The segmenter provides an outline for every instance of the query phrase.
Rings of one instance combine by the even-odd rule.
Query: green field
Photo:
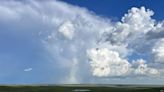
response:
[[[50,85],[44,86],[46,85],[42,86],[17,86],[19,85],[5,86],[1,85],[0,88],[0,92],[164,92],[164,87],[160,86],[144,86],[146,85],[140,86],[142,85],[138,86],[124,85]]]

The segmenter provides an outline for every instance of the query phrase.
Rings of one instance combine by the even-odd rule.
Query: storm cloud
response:
[[[164,65],[164,23],[156,20],[152,18],[154,12],[144,7],[137,8],[133,7],[124,15],[120,21],[114,22],[109,18],[104,18],[97,15],[84,8],[68,4],[61,1],[50,1],[52,0],[44,1],[18,1],[11,0],[9,1],[1,1],[0,6],[0,32],[8,36],[12,35],[12,36],[21,38],[26,39],[30,42],[28,45],[36,46],[43,50],[42,52],[36,51],[37,52],[47,56],[43,58],[48,62],[46,63],[52,62],[51,66],[45,67],[44,68],[56,67],[51,71],[55,71],[53,76],[56,83],[86,83],[99,82],[102,80],[103,84],[104,79],[123,79],[128,78],[136,80],[138,78],[142,78],[146,79],[150,78],[157,79],[162,79],[164,76],[164,68],[160,67]],[[4,44],[5,40],[4,41],[5,37],[1,36],[1,44]],[[35,67],[30,66],[32,70],[25,70],[28,71],[35,70]],[[20,57],[16,54],[16,58]]]

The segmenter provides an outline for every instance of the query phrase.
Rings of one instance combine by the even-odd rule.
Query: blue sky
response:
[[[118,0],[103,0],[103,2],[98,0],[90,1],[92,0],[62,0],[64,1],[71,4],[79,6],[84,7],[92,11],[101,16],[110,17],[115,17],[119,19],[127,12],[127,10],[131,8],[132,7],[139,7],[143,6],[154,11],[155,13],[153,17],[154,18],[157,20],[163,20],[164,13],[161,10],[164,8],[163,1],[149,0],[132,0],[134,1],[126,0],[122,1]]]
[[[106,0],[102,1],[72,0],[55,1],[55,0],[42,1],[34,0],[27,1],[13,0],[2,0],[0,3],[0,73],[0,84],[73,84],[85,83],[106,84],[163,84],[164,72],[164,21],[163,23],[164,15],[162,10],[164,7],[162,2],[158,2],[154,0],[150,2],[149,0],[142,1],[136,0],[130,1]]]

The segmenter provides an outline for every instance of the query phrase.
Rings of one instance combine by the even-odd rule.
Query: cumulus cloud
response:
[[[156,42],[154,48],[153,46],[152,52],[154,55],[154,62],[159,63],[164,63],[164,39],[161,39]]]
[[[59,1],[39,1],[34,1],[23,2],[19,1],[3,1],[0,4],[0,12],[4,12],[0,14],[0,24],[11,26],[16,33],[28,35],[32,34],[29,38],[37,38],[37,44],[41,44],[41,47],[46,50],[46,53],[48,53],[49,59],[46,61],[52,61],[55,68],[54,70],[57,76],[54,76],[57,83],[61,83],[65,82],[70,83],[74,83],[89,82],[95,77],[99,77],[101,80],[104,77],[108,78],[119,77],[129,77],[136,78],[142,76],[146,76],[145,78],[153,76],[163,76],[161,72],[158,71],[158,67],[156,63],[163,63],[164,58],[164,54],[163,33],[164,33],[163,26],[163,22],[159,22],[152,18],[154,12],[150,10],[143,7],[139,8],[133,7],[122,17],[121,21],[115,22],[111,22],[110,19],[101,17],[92,13],[86,9],[81,7],[75,6]],[[57,74],[61,71],[61,76]]]
[[[148,67],[148,65],[147,65],[145,60],[141,59],[137,59],[139,60],[133,62],[133,64],[137,64],[138,66],[134,71],[134,72],[136,75],[140,75],[153,76],[159,76],[160,73],[159,72],[157,69]]]
[[[91,68],[92,66],[92,71],[94,76],[102,77],[117,76],[121,76],[126,75],[129,71],[130,67],[131,67],[128,61],[124,59],[122,59],[120,58],[118,53],[114,51],[111,51],[106,48],[102,48],[98,49],[92,49],[88,50],[88,55],[90,60]]]

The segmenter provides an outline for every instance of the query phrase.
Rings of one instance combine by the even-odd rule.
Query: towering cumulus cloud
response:
[[[123,79],[130,78],[131,80],[135,80],[142,77],[144,79],[150,78],[157,79],[163,78],[164,70],[164,50],[164,22],[152,19],[154,12],[144,7],[139,8],[133,7],[124,15],[120,21],[116,22],[111,21],[109,18],[104,18],[94,14],[87,10],[87,9],[76,6],[71,5],[60,1],[50,1],[52,0],[44,1],[33,0],[27,1],[28,0],[22,1],[11,1],[2,1],[0,4],[0,22],[3,26],[6,25],[8,26],[8,30],[15,32],[18,34],[28,35],[27,38],[37,42],[32,44],[39,44],[40,48],[45,49],[48,57],[47,62],[53,62],[55,74],[54,78],[55,82],[60,83],[88,83],[97,81],[98,82],[104,79]],[[3,29],[1,26],[0,28],[1,32]],[[30,33],[33,35],[29,37]]]
[[[91,61],[90,62],[91,66],[93,71],[92,71],[94,76],[102,77],[105,76],[103,77],[114,76],[122,76],[126,75],[129,71],[130,65],[128,61],[120,58],[118,53],[114,51],[111,51],[106,48],[102,48],[100,49],[92,49],[88,51],[88,55],[89,55]]]

